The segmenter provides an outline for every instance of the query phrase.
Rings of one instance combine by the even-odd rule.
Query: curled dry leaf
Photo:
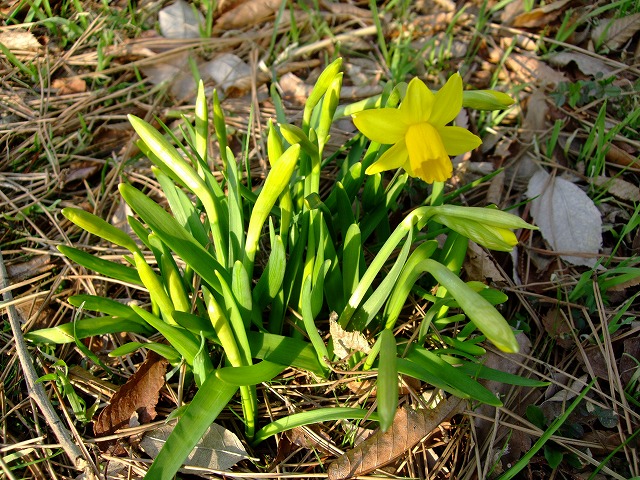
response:
[[[43,47],[32,33],[24,30],[8,30],[0,33],[0,43],[10,50],[14,53],[21,52],[39,52]]]
[[[611,68],[600,58],[584,54],[579,52],[564,51],[551,55],[549,58],[550,63],[553,65],[562,67],[567,66],[570,62],[574,62],[582,73],[592,76],[596,76],[598,74],[602,74],[603,78],[607,78],[616,72]]]
[[[159,392],[164,383],[165,372],[168,364],[167,360],[155,353],[150,351],[142,365],[113,396],[109,405],[103,409],[94,424],[94,435],[99,436],[110,435],[119,429],[128,426],[130,419],[134,414],[138,414],[138,421],[142,424],[148,423],[154,419],[156,415],[155,407],[158,401]]]
[[[384,434],[379,430],[369,438],[334,461],[327,470],[328,480],[345,480],[360,475],[364,475],[393,461],[402,455],[443,422],[463,411],[463,400],[455,397],[450,397],[431,410],[401,408],[396,413],[392,426]]]
[[[605,188],[607,192],[622,200],[636,202],[640,202],[640,188],[636,185],[617,177],[611,178],[603,176],[599,176],[592,180],[596,186]]]

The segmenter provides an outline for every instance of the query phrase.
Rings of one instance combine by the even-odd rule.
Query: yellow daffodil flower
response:
[[[429,183],[444,181],[451,177],[453,168],[449,156],[454,156],[473,150],[481,144],[481,139],[464,128],[446,125],[458,115],[462,107],[463,92],[461,76],[456,73],[450,77],[446,84],[434,95],[419,78],[412,79],[408,85],[405,97],[398,109],[388,108],[365,110],[353,115],[354,124],[368,138],[381,144],[393,144],[376,162],[367,168],[366,174],[371,175],[382,171],[403,168],[412,176],[420,178]]]

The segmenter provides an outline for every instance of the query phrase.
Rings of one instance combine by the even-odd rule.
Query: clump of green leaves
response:
[[[532,227],[517,217],[492,209],[440,205],[438,200],[409,212],[397,226],[389,218],[409,178],[406,173],[396,175],[386,186],[380,173],[366,177],[364,171],[385,151],[380,144],[351,140],[342,152],[327,158],[325,150],[338,106],[342,81],[340,58],[322,72],[304,108],[301,125],[270,123],[267,142],[270,170],[260,189],[246,188],[257,179],[242,180],[241,164],[228,147],[224,115],[215,92],[213,98],[213,122],[224,165],[220,182],[211,172],[208,159],[209,107],[201,84],[193,122],[185,121],[182,143],[169,132],[166,137],[140,118],[129,117],[140,138],[137,145],[154,166],[153,171],[166,197],[168,211],[140,190],[126,183],[119,186],[121,196],[136,214],[127,218],[135,239],[96,216],[79,209],[63,209],[64,216],[87,231],[128,251],[123,264],[97,257],[63,244],[58,249],[73,261],[105,276],[149,291],[150,308],[122,304],[111,299],[88,295],[72,296],[68,302],[100,316],[27,334],[34,342],[65,343],[93,335],[126,331],[149,335],[158,331],[167,342],[129,343],[110,354],[125,355],[145,346],[175,363],[185,363],[199,389],[149,471],[150,478],[170,478],[210,424],[239,391],[247,439],[256,443],[278,432],[299,425],[340,418],[363,418],[371,413],[357,408],[328,408],[306,412],[262,426],[258,425],[256,385],[271,380],[286,368],[293,367],[322,378],[331,375],[327,362],[335,359],[332,339],[326,342],[318,329],[327,329],[325,320],[335,311],[340,328],[366,333],[375,342],[369,355],[356,352],[348,362],[378,371],[378,412],[368,418],[378,421],[383,430],[389,427],[396,411],[398,373],[408,375],[463,398],[500,406],[501,402],[475,379],[486,378],[528,386],[540,384],[481,366],[476,357],[485,353],[479,343],[486,338],[507,352],[519,348],[511,328],[494,306],[505,297],[481,284],[464,282],[458,277],[469,238],[492,249],[510,250],[517,241],[511,229]],[[398,337],[393,329],[411,292],[433,301],[413,342]],[[322,167],[330,159],[340,164],[340,172],[325,197],[320,196]],[[433,329],[462,321],[467,316],[467,326],[444,339],[449,346],[433,352],[429,346],[441,338]],[[392,85],[373,102],[378,106],[396,107],[405,89]],[[466,95],[481,108],[504,104],[495,94]],[[433,238],[444,232],[449,236],[442,248]],[[436,295],[427,294],[423,287],[439,285]],[[449,314],[454,307],[465,313]]]

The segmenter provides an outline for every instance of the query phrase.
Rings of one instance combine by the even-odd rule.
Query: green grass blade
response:
[[[139,252],[139,248],[131,237],[126,233],[110,224],[101,218],[82,209],[66,207],[62,210],[62,214],[69,220],[90,233],[119,246],[126,248],[132,252]]]
[[[560,427],[563,425],[573,411],[584,398],[595,383],[597,379],[595,377],[567,408],[561,416],[556,418],[543,434],[534,444],[529,451],[522,456],[507,472],[500,476],[498,480],[510,480],[515,477],[528,465],[531,460]]]
[[[131,207],[151,228],[166,245],[181,258],[209,284],[215,291],[221,291],[220,283],[214,272],[219,272],[227,282],[231,281],[229,274],[215,258],[187,231],[168,213],[161,207],[141,192],[130,185],[122,184],[118,187],[124,199]]]
[[[102,259],[78,249],[64,245],[58,245],[57,248],[60,252],[73,261],[82,266],[105,276],[111,278],[127,283],[137,285],[143,285],[136,269],[114,262]]]
[[[138,322],[122,318],[104,317],[100,317],[94,318],[88,317],[80,321],[75,322],[75,330],[73,322],[50,328],[41,329],[26,333],[24,337],[37,343],[48,343],[61,344],[74,342],[76,338],[80,339],[98,335],[126,332],[137,333],[143,335],[148,335],[154,332],[148,325],[143,325]]]
[[[196,445],[207,429],[225,407],[239,388],[224,382],[215,375],[210,375],[198,390],[192,401],[186,409],[147,473],[146,478],[161,480],[172,480],[186,458]]]
[[[378,420],[378,415],[367,410],[361,409],[342,407],[335,408],[322,408],[295,414],[279,419],[267,425],[257,432],[252,445],[255,445],[274,435],[297,427],[327,421],[331,421],[347,419],[362,419],[366,418],[376,421]]]
[[[380,419],[380,429],[384,432],[392,425],[398,404],[398,376],[397,363],[396,342],[392,330],[388,329],[384,329],[380,335],[380,359],[378,368],[377,387],[377,398],[378,402],[377,409]]]
[[[141,348],[145,348],[159,354],[173,364],[177,364],[181,361],[182,357],[172,346],[164,344],[152,342],[148,343],[134,342],[129,342],[113,350],[107,354],[111,357],[117,357],[130,354]]]
[[[311,276],[307,276],[303,284],[301,300],[301,307],[303,320],[306,332],[316,352],[319,361],[322,365],[324,358],[329,358],[326,346],[319,333],[315,323],[311,305]]]
[[[267,361],[263,361],[253,365],[244,367],[226,367],[216,370],[215,375],[222,380],[232,385],[241,386],[247,386],[256,385],[261,383],[270,381],[284,370],[286,366]]]
[[[267,333],[248,331],[247,335],[253,357],[284,365],[287,365],[314,373],[320,376],[325,377],[327,369],[319,361],[313,346],[307,342],[289,337]]]

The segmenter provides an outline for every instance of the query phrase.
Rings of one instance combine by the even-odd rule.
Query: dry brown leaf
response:
[[[200,38],[200,26],[204,24],[204,16],[194,6],[189,4],[183,0],[177,0],[177,1],[161,10],[158,15],[158,20],[162,37],[173,39],[177,39]]]
[[[554,86],[562,82],[568,81],[568,78],[561,72],[559,72],[550,67],[544,62],[534,57],[515,53],[511,53],[506,59],[506,64],[511,71],[513,71],[519,81],[526,84],[543,85],[549,85]]]
[[[611,178],[603,176],[599,176],[593,179],[593,183],[599,187],[604,187],[606,191],[618,198],[628,201],[636,202],[640,201],[640,189],[638,186],[617,177]]]
[[[570,349],[575,343],[571,334],[571,328],[566,319],[563,311],[556,307],[557,308],[551,308],[542,318],[542,323],[545,328],[545,330],[550,337],[556,341],[559,346],[566,349]]]
[[[638,157],[635,157],[630,153],[614,144],[610,144],[610,147],[606,154],[606,160],[617,165],[624,166],[631,166],[633,165],[637,167],[638,161],[639,163]]]
[[[9,31],[0,32],[0,43],[13,52],[39,52],[43,47],[31,32],[20,30],[7,30]]]
[[[330,334],[333,341],[334,349],[334,354],[338,356],[341,359],[345,359],[350,355],[353,350],[367,354],[372,350],[366,338],[361,332],[355,331],[347,332],[337,322],[337,314],[332,313],[330,317]]]
[[[615,50],[619,48],[632,38],[640,28],[640,12],[632,15],[619,18],[615,18],[601,23],[592,31],[591,37],[595,44],[604,46],[611,50]]]
[[[561,15],[567,5],[572,0],[559,0],[554,2],[547,4],[516,16],[513,21],[513,26],[521,28],[534,28],[548,25]]]
[[[274,14],[280,7],[282,0],[253,0],[248,2],[242,3],[218,17],[214,26],[214,30],[219,31],[238,29],[256,24]]]
[[[623,353],[620,358],[619,365],[619,372],[625,389],[637,369],[637,363],[636,359],[640,358],[640,338],[636,337],[630,337],[632,338],[625,339],[623,343]]]
[[[599,58],[588,55],[579,52],[565,51],[551,55],[549,58],[550,63],[555,66],[566,66],[571,62],[575,62],[581,72],[586,75],[595,76],[598,74],[602,74],[604,79],[614,74],[614,70],[604,63],[604,61]]]
[[[164,377],[168,363],[166,359],[153,352],[149,351],[146,359],[140,367],[112,397],[109,405],[103,409],[94,424],[94,435],[99,436],[110,435],[119,429],[128,426],[131,418],[134,414],[138,414],[138,421],[142,424],[148,423],[154,419],[156,415],[155,407],[158,401],[159,392],[164,383]]]
[[[497,267],[492,256],[481,247],[470,240],[467,253],[468,259],[463,266],[467,275],[467,280],[485,282],[489,281],[498,282],[507,282],[506,278]]]
[[[360,475],[364,475],[393,461],[402,455],[443,422],[463,411],[463,401],[455,397],[450,397],[431,410],[402,408],[397,411],[392,426],[384,434],[379,430],[369,438],[331,463],[327,471],[329,480],[345,480]]]
[[[58,90],[58,95],[65,95],[86,92],[87,88],[86,81],[81,78],[76,76],[77,77],[61,78],[57,79],[52,82],[52,87]]]
[[[48,271],[56,267],[50,255],[46,254],[44,255],[36,255],[26,261],[7,265],[6,268],[8,275],[10,284],[15,284],[29,278],[32,278]]]

